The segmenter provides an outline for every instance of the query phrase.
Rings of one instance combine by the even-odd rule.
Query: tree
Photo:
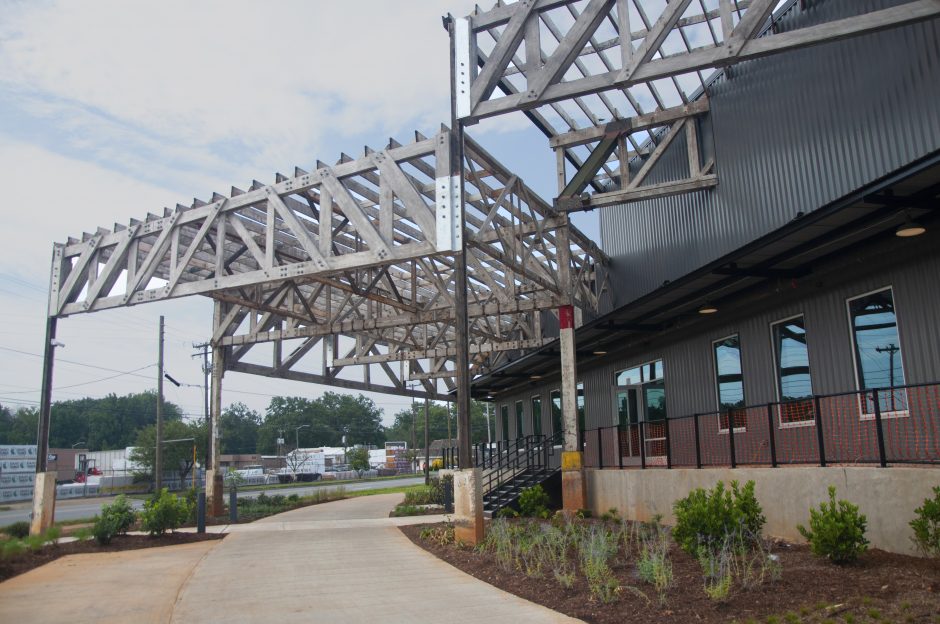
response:
[[[382,445],[385,440],[385,432],[381,422],[382,412],[371,400],[361,395],[356,396],[327,392],[322,396],[314,400],[298,397],[274,397],[269,404],[264,420],[258,431],[257,446],[259,452],[268,454],[277,452],[276,440],[282,431],[287,442],[293,446],[293,431],[304,424],[308,426],[298,432],[301,447],[340,446],[345,432],[348,444]]]
[[[416,447],[424,448],[424,406],[423,402],[413,403],[411,407],[396,413],[393,425],[386,430],[387,439],[393,441],[407,441],[410,446],[413,438],[411,429],[414,425]],[[430,439],[448,439],[448,417],[450,420],[450,432],[455,444],[457,435],[456,416],[452,405],[431,402],[429,406],[429,423]],[[486,429],[486,419],[484,414],[485,404],[481,402],[471,401],[471,443],[485,442],[487,438]]]
[[[262,421],[260,414],[240,402],[229,405],[221,414],[220,423],[222,437],[221,448],[223,453],[232,454],[254,453],[257,449],[259,428]]]
[[[139,430],[134,448],[129,459],[139,465],[141,474],[152,476],[155,470],[156,426],[151,425]],[[206,451],[208,438],[205,423],[188,423],[175,420],[163,423],[163,440],[195,438],[196,457],[203,457]],[[193,442],[176,442],[163,445],[163,465],[165,471],[179,471],[181,480],[185,482],[193,467]]]
[[[360,478],[362,477],[362,473],[370,468],[369,459],[369,451],[364,447],[356,447],[346,452],[346,459],[350,469],[355,470]]]

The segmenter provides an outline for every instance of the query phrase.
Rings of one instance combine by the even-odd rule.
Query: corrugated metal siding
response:
[[[600,210],[601,237],[617,268],[612,278],[619,306],[786,224],[799,212],[810,212],[940,148],[940,19],[927,22],[751,61],[731,67],[731,77],[720,78],[709,89],[711,112],[702,120],[702,142],[708,151],[714,150],[719,184],[710,190]],[[810,3],[806,12],[786,19],[814,23],[898,4],[902,0],[828,0]],[[684,137],[677,137],[658,171],[651,172],[650,182],[676,177],[683,163]]]
[[[585,383],[586,429],[615,424],[613,381],[616,371],[658,359],[664,360],[668,414],[672,418],[716,410],[715,377],[711,342],[737,332],[740,336],[746,401],[749,405],[777,401],[770,329],[771,323],[800,314],[805,316],[813,390],[817,395],[855,390],[856,386],[846,304],[848,298],[888,286],[893,286],[906,383],[940,382],[940,328],[937,313],[940,308],[940,255],[932,255],[847,281],[826,285],[820,290],[808,285],[804,291],[786,292],[767,302],[764,311],[732,322],[724,322],[716,318],[713,325],[693,336],[635,351],[579,373],[578,379]],[[524,399],[527,428],[531,420],[531,395],[541,394],[543,403],[543,433],[551,432],[549,392],[560,385],[557,379],[534,385],[524,391],[498,398],[497,405],[509,404],[510,419],[514,422],[514,402]]]

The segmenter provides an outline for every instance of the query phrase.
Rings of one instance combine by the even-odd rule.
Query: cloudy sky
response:
[[[295,165],[310,170],[317,159],[334,163],[341,152],[358,155],[366,144],[382,146],[391,135],[406,143],[416,128],[430,135],[449,117],[448,40],[440,16],[468,14],[474,4],[468,0],[240,2],[120,1],[55,2],[0,0],[0,173],[5,196],[0,212],[0,371],[0,404],[13,407],[38,403],[49,266],[53,242],[174,206],[250,184],[251,180],[273,181],[275,171],[292,172]],[[205,341],[211,326],[211,301],[197,297],[67,318],[59,322],[59,338],[67,347],[57,353],[54,400],[139,391],[155,387],[158,316],[167,317],[167,371],[184,383],[201,384],[199,361],[192,359],[192,343]],[[523,117],[509,117],[472,127],[470,133],[547,197],[551,193],[553,158],[546,141]],[[273,394],[317,396],[327,388],[229,373],[225,380],[224,404],[241,401],[262,412]],[[195,416],[202,415],[201,388],[167,386],[167,397]],[[370,396],[385,410],[386,422],[411,401],[402,397]]]

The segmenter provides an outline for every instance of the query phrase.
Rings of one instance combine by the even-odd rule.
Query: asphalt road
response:
[[[270,495],[280,494],[285,495],[296,494],[301,496],[311,494],[314,490],[333,489],[342,486],[348,491],[356,491],[368,489],[381,489],[423,484],[423,476],[333,485],[315,485],[263,490],[239,491],[238,497],[254,498],[264,492]],[[114,497],[104,497],[91,499],[71,499],[57,501],[55,519],[59,521],[93,517],[98,514],[103,504],[109,504]],[[31,504],[27,502],[10,504],[10,511],[0,511],[0,526],[5,526],[14,522],[30,520]],[[143,508],[143,500],[130,499],[134,509]]]

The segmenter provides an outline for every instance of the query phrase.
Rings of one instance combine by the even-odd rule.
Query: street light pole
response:
[[[310,426],[309,424],[305,424],[295,428],[295,451],[300,448],[299,447],[299,430],[305,428],[309,428]]]

